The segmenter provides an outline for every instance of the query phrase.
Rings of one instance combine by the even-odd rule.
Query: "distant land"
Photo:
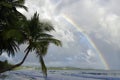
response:
[[[47,67],[48,70],[97,70],[98,72],[98,70],[102,71],[103,69],[98,69],[86,68],[82,68],[70,67]],[[14,70],[25,69],[30,69],[37,70],[41,70],[41,67],[28,66],[21,66],[17,68]],[[106,70],[106,71],[107,71],[108,70]],[[105,70],[104,70],[104,71],[105,71]]]

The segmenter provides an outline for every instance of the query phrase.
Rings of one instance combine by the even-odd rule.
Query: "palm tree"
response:
[[[39,21],[39,16],[36,12],[33,17],[32,17],[30,21],[28,21],[28,26],[27,24],[25,31],[26,29],[25,33],[27,37],[28,45],[28,46],[25,51],[26,52],[26,56],[31,52],[29,51],[35,51],[38,57],[41,64],[42,70],[45,76],[47,76],[47,71],[46,67],[44,63],[43,56],[46,55],[48,48],[50,43],[52,43],[58,46],[61,46],[61,42],[53,37],[52,35],[46,33],[52,30],[54,30],[53,26],[51,24],[42,22]],[[23,61],[24,63],[25,58],[27,57],[25,57]]]
[[[4,53],[2,52],[7,52],[10,57],[10,55],[14,56],[16,51],[20,50],[19,49],[19,47],[18,42],[22,41],[23,37],[22,35],[23,35],[21,31],[21,29],[23,25],[26,21],[26,17],[18,11],[17,10],[16,8],[19,7],[24,8],[26,10],[28,9],[22,4],[24,4],[24,0],[0,0],[0,44],[1,42],[0,47],[0,54]]]
[[[47,51],[48,48],[50,43],[52,43],[58,46],[61,46],[61,42],[53,37],[52,35],[48,34],[49,31],[54,30],[53,26],[51,24],[42,22],[39,21],[39,16],[36,12],[34,15],[31,19],[32,20],[26,20],[26,17],[18,11],[17,10],[16,8],[18,7],[23,8],[26,10],[28,9],[22,4],[24,4],[24,0],[0,0],[0,44],[0,54],[4,53],[2,52],[7,52],[10,57],[10,55],[14,56],[15,54],[19,49],[19,44],[23,44],[25,40],[28,44],[28,46],[25,51],[26,53],[22,61],[19,63],[13,66],[12,66],[0,71],[0,73],[10,70],[11,70],[23,64],[23,63],[28,55],[31,51],[35,51],[38,57],[42,67],[42,70],[45,76],[47,76],[47,71],[46,67],[44,63],[43,56],[46,55]]]
[[[27,44],[28,42],[28,46],[25,51],[26,53],[22,61],[19,63],[7,69],[8,70],[10,70],[23,64],[26,58],[31,51],[35,51],[37,56],[38,56],[39,60],[41,64],[42,70],[44,74],[44,76],[47,76],[47,69],[44,62],[43,57],[44,56],[46,55],[48,48],[50,43],[52,43],[58,46],[61,46],[61,42],[53,37],[52,35],[48,34],[49,31],[54,30],[53,26],[52,25],[48,23],[42,22],[39,21],[39,16],[36,12],[33,17],[32,16],[31,20],[28,20],[28,21],[24,27],[22,31],[26,37],[25,36],[24,42],[25,40]]]
[[[24,0],[0,0],[0,54],[4,53],[2,52],[7,52],[10,57],[10,55],[13,56],[15,55],[15,51],[16,53],[19,49],[19,44],[23,42],[24,40],[24,34],[22,33],[22,29],[26,21],[27,21],[25,16],[18,11],[17,10],[16,8],[18,7],[23,8],[26,10],[28,9],[22,4],[24,4]],[[13,69],[11,67],[0,71],[0,73],[4,72],[8,70]],[[12,66],[13,68],[15,67],[13,66]]]

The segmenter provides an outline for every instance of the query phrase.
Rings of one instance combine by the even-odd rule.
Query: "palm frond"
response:
[[[52,43],[58,46],[62,46],[62,44],[60,40],[53,38],[43,38],[38,40],[40,41],[38,42],[47,42]]]
[[[17,43],[13,41],[13,43],[11,40],[11,43],[8,43],[7,48],[5,51],[8,53],[8,56],[15,56],[15,51],[16,53],[19,49],[20,50]]]
[[[24,4],[25,2],[25,0],[16,0],[18,1],[14,1],[14,3],[20,4]]]
[[[1,1],[0,4],[0,6],[3,6],[8,8],[12,8],[12,5],[6,1]]]
[[[39,24],[40,27],[43,27],[41,29],[44,31],[49,31],[47,32],[54,30],[54,28],[50,22],[44,22],[40,21]]]
[[[0,51],[1,53],[0,54],[4,53],[2,52],[7,52],[8,54],[8,56],[15,56],[15,51],[16,53],[19,49],[19,47],[17,43],[12,39],[7,39],[1,38],[0,41],[1,43],[0,47]]]
[[[37,43],[36,50],[37,50],[36,54],[39,56],[40,55],[45,56],[47,53],[49,45],[49,42],[35,42]]]
[[[54,36],[46,33],[41,33],[41,32],[34,37],[35,39],[36,40],[40,38],[47,38],[52,37]]]
[[[19,30],[14,29],[10,29],[10,30],[3,31],[3,34],[6,39],[13,38],[15,40],[20,41],[18,40],[22,39],[23,36]]]

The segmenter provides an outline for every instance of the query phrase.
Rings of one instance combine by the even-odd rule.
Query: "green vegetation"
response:
[[[0,0],[0,44],[0,56],[3,52],[7,52],[8,56],[12,56],[14,57],[16,52],[20,50],[19,47],[22,44],[26,44],[28,45],[25,50],[25,55],[23,59],[20,63],[7,67],[4,67],[4,64],[1,63],[3,68],[1,68],[0,73],[11,70],[22,65],[26,59],[26,58],[30,52],[35,51],[35,53],[39,59],[39,61],[41,65],[42,70],[45,76],[47,76],[47,69],[44,62],[43,58],[47,53],[48,48],[51,42],[57,46],[61,46],[61,41],[57,40],[51,35],[47,33],[53,30],[55,30],[54,29],[51,23],[47,22],[44,22],[40,21],[39,16],[40,15],[36,12],[31,19],[27,20],[25,16],[17,10],[18,7],[21,8],[25,9],[27,12],[27,7],[25,6],[24,5],[25,0]],[[6,66],[8,66],[7,64]]]
[[[0,70],[6,68],[11,67],[13,65],[7,62],[9,61],[6,60],[4,61],[0,61]]]
[[[106,71],[102,69],[95,69],[83,68],[70,67],[48,67],[47,70],[86,70],[99,71]],[[30,69],[37,70],[41,70],[41,67],[29,66],[21,66],[14,69],[17,70],[25,69],[30,70],[28,69],[32,70]]]

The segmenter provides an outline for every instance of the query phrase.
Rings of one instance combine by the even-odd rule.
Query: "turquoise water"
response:
[[[48,70],[48,77],[45,79],[43,76],[41,71],[37,70],[31,70],[33,69],[29,70],[31,69],[27,70],[19,70],[7,72],[3,74],[0,75],[0,80],[120,80],[120,71],[112,71],[96,70]]]

